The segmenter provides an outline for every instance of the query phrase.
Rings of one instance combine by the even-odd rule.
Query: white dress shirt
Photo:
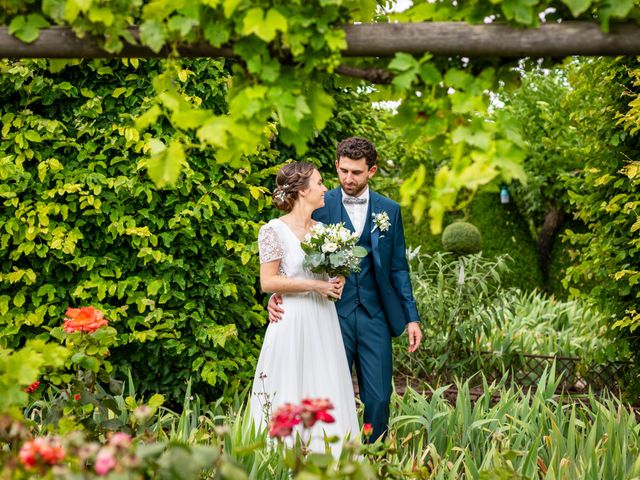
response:
[[[346,211],[351,221],[358,236],[361,236],[366,221],[366,217],[368,210],[370,193],[367,185],[366,189],[356,198],[365,199],[367,202],[360,204],[343,204]],[[342,199],[349,197],[342,189]]]

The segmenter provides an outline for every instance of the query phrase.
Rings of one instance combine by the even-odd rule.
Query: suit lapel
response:
[[[379,242],[380,232],[379,228],[376,228],[373,219],[374,215],[380,212],[380,196],[374,192],[370,190],[370,199],[369,218],[372,231],[371,232],[371,237],[372,251],[374,259],[375,266],[381,271],[381,261],[378,248]]]

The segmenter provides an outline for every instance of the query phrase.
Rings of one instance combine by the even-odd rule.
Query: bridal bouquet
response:
[[[340,275],[346,276],[353,272],[360,272],[360,259],[367,255],[366,249],[356,245],[358,241],[358,236],[347,229],[343,223],[325,225],[318,222],[306,236],[301,246],[306,255],[303,264],[304,268],[308,269],[315,273],[324,273],[332,277]]]

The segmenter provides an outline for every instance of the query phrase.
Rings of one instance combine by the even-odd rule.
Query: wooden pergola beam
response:
[[[576,21],[542,25],[538,28],[523,29],[497,24],[471,25],[461,22],[400,23],[378,24],[357,24],[344,26],[348,46],[343,55],[349,57],[378,57],[391,56],[398,52],[417,54],[429,52],[435,55],[477,57],[551,57],[558,58],[575,55],[592,56],[640,55],[640,26],[628,23],[611,25],[610,33],[603,33],[597,23]],[[111,54],[103,50],[89,38],[79,39],[68,27],[54,27],[41,30],[39,38],[31,44],[26,44],[8,34],[8,27],[0,27],[0,58],[95,58],[118,57],[152,57],[165,56],[170,52],[166,49],[156,54],[145,46],[126,44],[119,54]],[[203,43],[179,47],[179,54],[186,57],[234,57],[232,47],[216,48]],[[131,32],[135,38],[140,38],[137,27],[132,27]]]

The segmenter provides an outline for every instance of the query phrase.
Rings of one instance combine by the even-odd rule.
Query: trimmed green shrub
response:
[[[462,221],[457,221],[448,225],[444,230],[442,234],[442,244],[445,251],[461,255],[476,253],[480,251],[482,247],[482,238],[479,230],[473,224]]]
[[[526,221],[513,203],[505,204],[500,204],[498,193],[484,192],[476,195],[474,199],[467,208],[466,220],[474,224],[479,230],[483,239],[482,251],[484,256],[491,258],[506,254],[510,256],[512,260],[509,264],[510,271],[503,276],[502,283],[504,287],[517,287],[523,290],[528,291],[543,287],[543,278],[538,263],[536,245]]]

